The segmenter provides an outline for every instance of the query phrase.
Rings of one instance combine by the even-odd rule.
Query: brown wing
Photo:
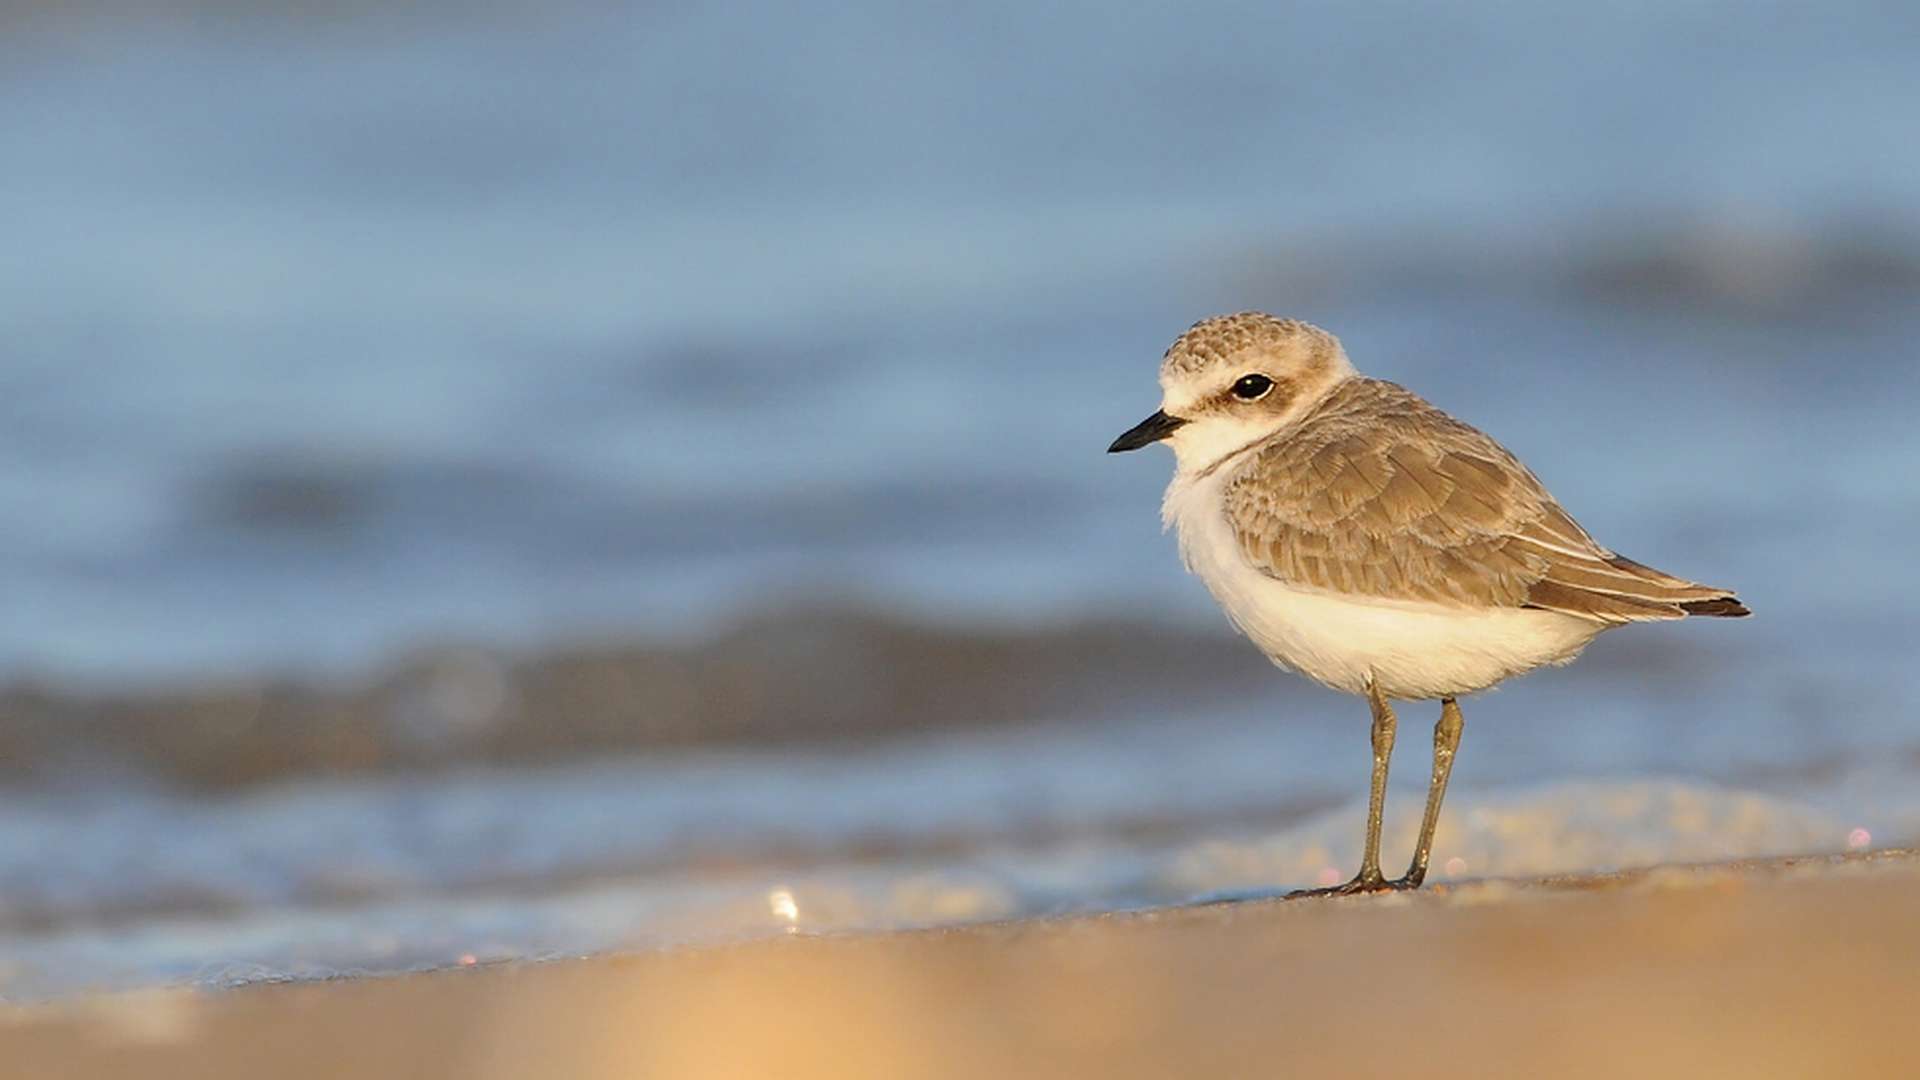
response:
[[[1495,441],[1392,383],[1352,378],[1281,438],[1255,452],[1227,483],[1225,505],[1243,554],[1261,571],[1292,584],[1363,595],[1475,608],[1532,606],[1611,624],[1700,614],[1746,614],[1729,592],[1681,580],[1617,555],[1598,544],[1553,499],[1530,472]]]

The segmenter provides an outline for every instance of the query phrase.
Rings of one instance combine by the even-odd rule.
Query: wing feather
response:
[[[1437,603],[1468,608],[1535,607],[1611,624],[1701,614],[1745,614],[1730,592],[1680,579],[1617,555],[1599,544],[1565,512],[1527,469],[1495,441],[1392,383],[1355,377],[1340,386],[1302,420],[1250,455],[1226,484],[1226,511],[1245,558],[1265,574],[1297,586],[1382,598]]]

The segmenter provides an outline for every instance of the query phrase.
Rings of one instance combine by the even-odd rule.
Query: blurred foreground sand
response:
[[[1437,888],[1419,895],[1297,902],[1276,901],[991,925],[934,932],[788,939],[729,947],[211,993],[164,991],[0,1012],[0,1074],[9,1077],[676,1077],[1286,1076],[1317,1069],[1372,1076],[1400,1070],[1427,1076],[1915,1076],[1911,1021],[1920,1011],[1920,856],[1887,852]]]

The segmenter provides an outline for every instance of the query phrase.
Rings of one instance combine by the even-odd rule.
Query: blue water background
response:
[[[1760,829],[1739,851],[1898,838],[1915,819],[1894,793],[1917,767],[1920,279],[1920,15],[1894,4],[1554,4],[1338,5],[617,6],[261,12],[222,5],[128,8],[107,16],[22,8],[0,24],[0,675],[92,689],[271,674],[350,680],[401,650],[454,641],[527,649],[589,639],[689,640],[774,605],[823,597],[955,624],[1043,624],[1112,612],[1217,628],[1220,617],[1156,530],[1164,457],[1103,458],[1105,442],[1155,407],[1159,350],[1199,316],[1251,306],[1306,317],[1339,333],[1362,371],[1408,384],[1515,449],[1601,540],[1648,563],[1740,589],[1754,620],[1641,628],[1600,641],[1581,670],[1538,676],[1471,705],[1461,799],[1563,798],[1567,784],[1674,776],[1818,808],[1819,827]],[[208,799],[80,776],[68,790],[1,793],[0,904],[104,911],[0,942],[0,994],[194,977],[360,969],[698,937],[703,903],[659,933],[631,891],[552,930],[552,908],[635,872],[680,897],[719,887],[702,856],[720,835],[745,853],[729,888],[759,898],[799,847],[829,888],[868,899],[843,925],[878,925],[1171,899],[1233,876],[1169,876],[1166,853],[1358,792],[1355,704],[1296,692],[1283,716],[1257,699],[1191,716],[1117,715],[1111,729],[980,735],[830,752],[784,751],[327,784]],[[1004,901],[903,916],[890,869],[983,875]],[[1062,878],[987,869],[953,835],[1029,851],[1066,837],[1095,851]],[[455,898],[505,883],[472,932],[445,932]],[[1189,763],[1175,799],[1153,782],[1169,754]],[[885,853],[832,870],[879,832]],[[1119,819],[1174,829],[1136,842]]]

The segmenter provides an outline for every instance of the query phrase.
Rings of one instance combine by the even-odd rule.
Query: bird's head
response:
[[[1200,471],[1286,426],[1354,372],[1335,336],[1306,323],[1258,313],[1243,313],[1202,320],[1180,336],[1164,354],[1159,377],[1163,393],[1160,410],[1117,438],[1108,449],[1111,454],[1136,449],[1165,440],[1175,452],[1179,472]]]

